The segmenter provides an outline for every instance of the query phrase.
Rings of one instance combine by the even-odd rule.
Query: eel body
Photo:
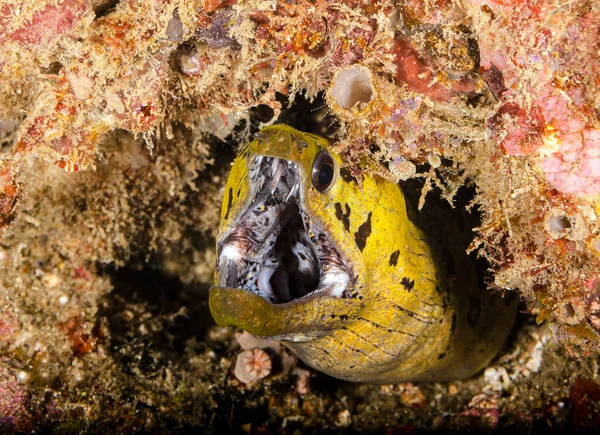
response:
[[[472,268],[459,260],[453,267],[459,272],[448,273],[440,253],[408,216],[404,196],[399,186],[376,176],[365,176],[359,181],[346,170],[327,139],[297,131],[285,125],[276,125],[262,130],[237,156],[226,184],[217,243],[218,263],[209,299],[211,313],[218,324],[236,326],[257,336],[281,341],[311,367],[337,378],[356,382],[445,381],[467,378],[485,367],[503,345],[514,321],[517,304],[478,286]]]

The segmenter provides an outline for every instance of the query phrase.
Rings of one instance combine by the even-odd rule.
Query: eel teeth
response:
[[[276,172],[279,168],[279,163],[280,163],[279,159],[274,159],[271,165],[271,176],[274,177]]]
[[[281,165],[279,164],[279,160],[275,160],[275,161],[272,167],[272,174],[273,178],[271,184],[271,195],[273,195],[279,183],[280,179],[282,175]]]
[[[273,290],[271,285],[270,280],[276,269],[272,268],[265,267],[260,271],[257,281],[257,286],[260,292],[269,296],[273,296]]]
[[[287,201],[294,195],[298,188],[298,183],[296,183],[290,190],[285,200],[285,202],[289,202]]]
[[[256,179],[257,187],[255,191],[256,192],[260,192],[260,191],[263,187],[265,181],[264,177],[258,177],[257,175],[257,181]],[[253,204],[256,202],[257,198],[258,195],[254,194],[253,196],[252,194],[252,199],[251,203]]]
[[[257,156],[250,170],[251,178],[253,182],[257,182],[259,174],[259,170],[263,157],[261,156]]]

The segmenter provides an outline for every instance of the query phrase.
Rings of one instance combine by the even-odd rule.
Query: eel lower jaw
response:
[[[298,300],[281,304],[273,304],[264,298],[254,293],[241,289],[215,286],[211,288],[209,299],[209,307],[212,315],[218,325],[238,327],[254,335],[275,340],[295,342],[305,342],[327,334],[331,331],[344,327],[344,320],[357,314],[363,307],[363,302],[357,299],[353,299],[333,297],[325,297],[314,293]]]

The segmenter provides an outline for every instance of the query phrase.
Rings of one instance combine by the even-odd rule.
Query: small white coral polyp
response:
[[[234,372],[237,379],[244,383],[248,383],[255,382],[266,377],[270,374],[272,367],[271,357],[263,350],[258,348],[254,349],[246,350],[238,355]]]

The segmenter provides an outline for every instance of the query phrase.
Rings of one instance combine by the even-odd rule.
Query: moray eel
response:
[[[467,378],[484,368],[503,345],[514,321],[517,304],[480,288],[474,279],[449,277],[439,249],[433,248],[422,231],[409,219],[403,193],[399,186],[376,176],[364,176],[360,182],[350,174],[325,138],[297,131],[285,125],[276,125],[264,129],[242,149],[234,163],[226,185],[217,240],[217,268],[209,299],[211,313],[219,325],[238,327],[254,335],[282,342],[310,366],[336,378],[359,382],[388,383],[404,381],[447,381]],[[455,264],[455,269],[475,272],[463,263]]]

